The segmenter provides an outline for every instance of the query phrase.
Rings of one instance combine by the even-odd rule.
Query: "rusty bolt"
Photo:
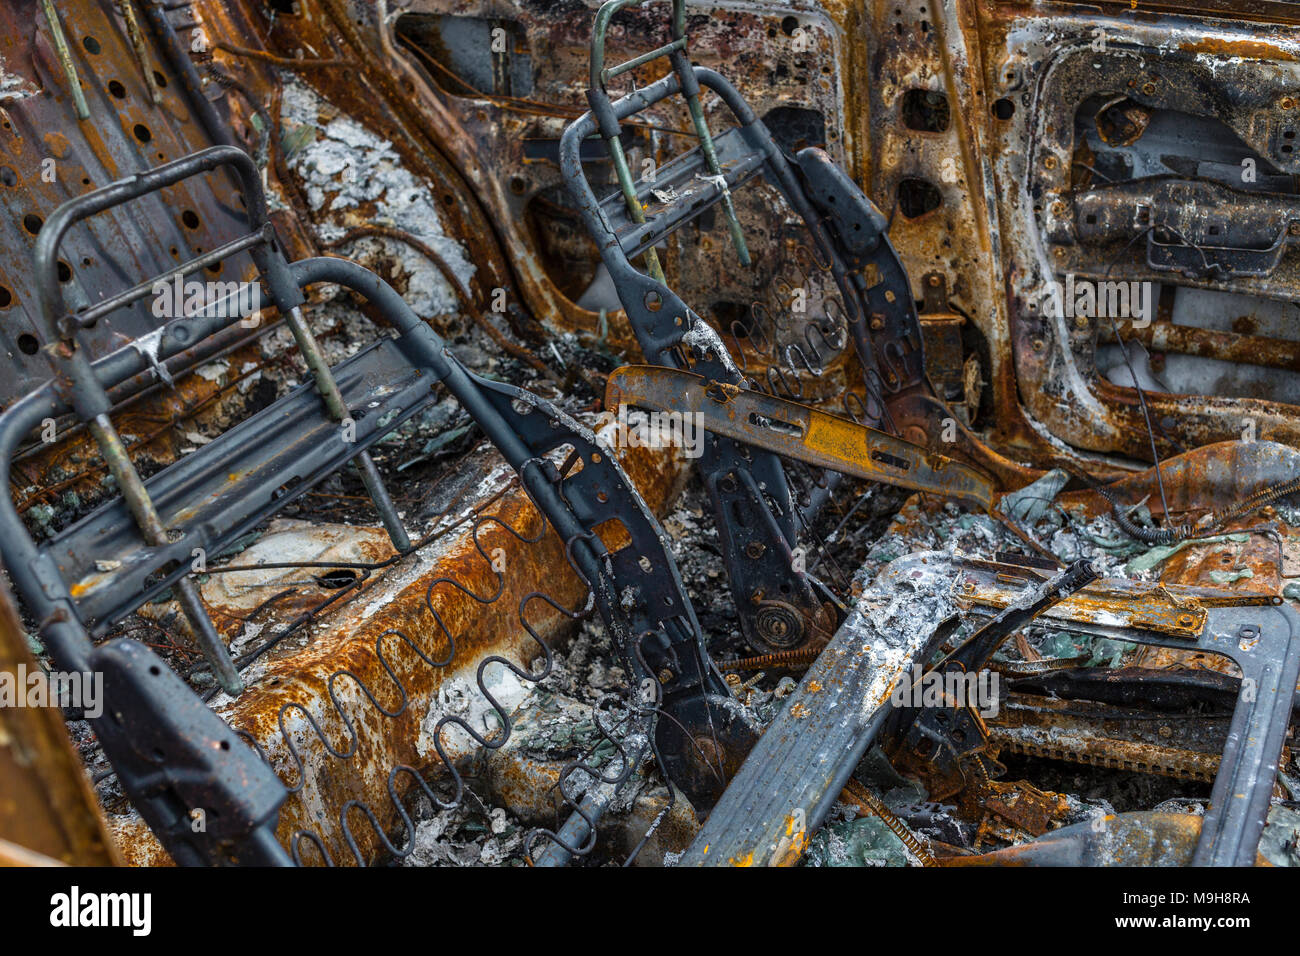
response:
[[[941,282],[941,277],[937,274],[932,274],[927,277],[928,284],[933,287],[939,286]]]
[[[1048,169],[1054,169],[1058,166],[1058,161],[1056,156],[1052,154],[1048,154],[1044,159],[1044,166]]]
[[[1043,339],[1039,338],[1032,339],[1031,345],[1034,351],[1041,352],[1045,347],[1045,343]]]
[[[882,315],[878,313],[873,313],[870,320],[870,328],[873,330],[879,330],[883,328],[884,324],[884,319]]]
[[[1285,96],[1280,99],[1279,106],[1283,109],[1290,109],[1294,107],[1295,103],[1294,99],[1289,96]]]
[[[754,541],[746,545],[745,552],[748,557],[755,560],[761,557],[765,551],[765,545],[758,541]]]
[[[1300,222],[1293,222],[1289,224],[1288,231],[1290,235],[1296,236],[1300,236]]]
[[[1149,81],[1143,84],[1142,89],[1143,94],[1150,96],[1156,94],[1156,85],[1152,82]]]
[[[1056,258],[1064,258],[1066,254],[1064,246],[1058,246],[1053,249],[1053,253]]]
[[[658,679],[661,684],[666,684],[673,680],[674,674],[670,668],[665,667],[660,670],[658,674]]]
[[[1060,201],[1054,201],[1050,207],[1052,213],[1057,216],[1062,216],[1066,213],[1066,208],[1064,203]]]
[[[1159,737],[1168,738],[1172,736],[1172,728],[1167,725],[1162,725],[1158,730]]]

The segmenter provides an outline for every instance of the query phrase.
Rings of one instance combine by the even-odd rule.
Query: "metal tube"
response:
[[[89,108],[80,84],[80,80],[52,0],[41,0],[41,7],[50,31],[57,58],[68,82],[78,118],[83,121],[90,118]]]
[[[636,224],[645,223],[644,211],[637,196],[634,184],[619,137],[613,137],[606,140],[629,215]],[[651,246],[643,253],[647,269],[651,277],[660,282],[667,282],[655,249]]]
[[[311,372],[328,412],[337,422],[351,421],[351,416],[326,359],[299,308],[295,307],[288,312],[286,321]],[[401,553],[411,548],[409,537],[403,527],[388,493],[368,453],[363,451],[358,457],[358,466],[362,480],[388,532],[394,547]]]
[[[607,69],[602,72],[602,81],[606,82],[612,78],[634,69],[657,58],[665,56],[675,51],[685,49],[686,43],[685,38],[680,38],[660,47],[637,56],[629,60]]]
[[[395,548],[401,553],[411,550],[411,542],[379,473],[368,451],[362,451],[355,460],[360,477],[371,499],[377,510]]]
[[[131,0],[118,0],[118,7],[125,21],[128,36],[153,104],[161,104],[162,94],[150,68],[145,41]]]
[[[100,318],[119,308],[130,304],[151,293],[160,281],[179,276],[183,278],[245,250],[271,240],[274,235],[272,228],[268,222],[260,230],[224,244],[182,264],[164,277],[150,279],[100,302],[76,316],[77,324],[83,328],[91,326]],[[215,304],[209,302],[209,309]]]
[[[166,531],[144,484],[130,459],[125,447],[107,415],[99,415],[89,422],[88,426],[127,505],[149,546],[161,546],[169,543]],[[243,685],[228,650],[214,628],[193,582],[188,578],[181,578],[176,585],[179,601],[191,627],[200,650],[211,667],[222,689],[233,697],[243,692]]]
[[[724,176],[718,161],[715,147],[703,113],[699,92],[699,83],[686,52],[682,50],[673,53],[671,58],[675,69],[681,78],[682,91],[686,99],[692,122],[710,174],[715,177]],[[722,186],[722,203],[727,219],[729,231],[742,266],[749,267],[751,260],[740,223],[736,214],[730,193],[724,179]]]
[[[1136,340],[1151,350],[1215,359],[1266,368],[1300,371],[1300,341],[1242,334],[1167,322],[1156,322],[1144,327],[1125,320],[1117,329],[1124,340]],[[1106,344],[1116,342],[1114,331],[1103,325],[1098,332],[1099,341]]]
[[[143,10],[151,31],[161,47],[174,75],[179,77],[188,102],[196,114],[203,129],[213,143],[225,146],[233,146],[234,140],[229,124],[221,119],[211,101],[205,96],[202,81],[185,46],[178,37],[167,16],[167,10],[160,0],[143,0]],[[245,188],[244,195],[251,198],[253,194]],[[260,190],[255,194],[261,196]]]

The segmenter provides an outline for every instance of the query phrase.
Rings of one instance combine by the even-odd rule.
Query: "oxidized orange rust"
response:
[[[0,706],[0,866],[60,863],[81,866],[120,865],[121,861],[107,829],[80,759],[69,740],[61,712],[53,707]],[[27,695],[27,682],[18,682],[20,664],[28,677],[39,672],[6,587],[0,583],[0,675],[21,694]]]
[[[318,831],[335,863],[355,863],[339,828],[338,815],[347,800],[360,799],[374,808],[386,828],[398,822],[387,793],[389,770],[402,763],[429,772],[439,764],[433,749],[418,747],[421,724],[440,688],[457,676],[473,685],[475,670],[486,655],[499,653],[527,669],[541,651],[519,623],[519,600],[539,590],[570,609],[582,607],[585,591],[566,560],[563,545],[515,482],[487,509],[477,537],[482,556],[467,527],[390,569],[368,589],[283,647],[271,651],[265,671],[249,681],[248,691],[236,701],[216,708],[232,727],[249,733],[266,751],[281,779],[292,788],[302,779],[279,730],[280,712],[286,706],[285,723],[307,768],[306,783],[282,808],[278,836],[287,847],[298,830]],[[389,712],[400,707],[401,696],[376,652],[376,641],[388,631],[400,630],[434,660],[446,657],[447,641],[425,603],[426,588],[438,578],[451,578],[484,598],[495,594],[499,580],[491,564],[496,548],[504,549],[505,568],[499,600],[483,604],[447,583],[433,587],[430,603],[456,641],[455,658],[444,668],[428,667],[399,638],[384,637],[383,654],[410,697],[405,709],[395,718],[385,717],[366,700],[352,677],[335,677],[333,688],[357,732],[357,754],[345,762],[330,755],[291,705],[301,704],[310,711],[335,750],[348,750],[348,730],[330,703],[329,678],[344,668],[365,684]],[[621,456],[651,508],[664,505],[684,473],[683,462],[662,451],[634,449]],[[112,820],[125,853],[133,863],[159,862],[161,849],[133,815]],[[535,599],[527,607],[529,623],[547,640],[562,635],[569,619]],[[348,817],[353,834],[368,861],[374,859],[380,844],[359,810]],[[301,847],[305,863],[319,863],[319,855],[309,842]],[[546,532],[537,543],[524,543],[500,525],[507,524],[525,539]],[[397,832],[393,838],[400,844],[407,836]]]
[[[1173,732],[1173,717],[1167,724],[1156,721],[1126,721],[1121,717],[1108,717],[1106,708],[1032,695],[1011,695],[1010,704],[988,721],[992,754],[1001,751],[1141,773],[1212,782],[1217,771],[1227,727],[1226,719],[1219,719],[1211,729],[1199,724],[1192,728],[1180,723],[1176,739]]]
[[[1157,353],[1167,352],[1218,359],[1227,362],[1250,364],[1264,367],[1300,371],[1300,343],[1289,340],[1214,330],[1165,322],[1154,322],[1145,326],[1136,325],[1130,320],[1119,323],[1119,332],[1125,341],[1137,341]],[[1115,341],[1113,333],[1103,328],[1099,340],[1108,344]]]
[[[940,861],[940,865],[961,867],[1004,866],[1118,865],[1122,866],[1189,865],[1200,834],[1202,817],[1192,814],[1157,812],[1151,811],[1107,815],[1098,837],[1079,846],[1065,844],[1064,839],[1050,834],[1038,840],[981,854],[948,856]],[[1261,854],[1256,859],[1256,865],[1269,865]]]
[[[182,447],[191,444],[178,427],[185,424],[188,430],[202,432],[207,426],[216,425],[243,410],[248,403],[236,388],[250,373],[231,373],[223,383],[192,373],[177,377],[173,386],[163,388],[129,403],[126,408],[112,416],[120,434],[128,440],[128,449],[138,461],[164,465],[178,458]],[[35,447],[29,457],[15,461],[10,483],[20,512],[61,495],[74,494],[85,504],[91,503],[105,491],[101,483],[107,471],[97,445],[84,429],[67,435],[56,431],[57,443]],[[232,370],[261,358],[256,345],[248,345],[226,356]]]

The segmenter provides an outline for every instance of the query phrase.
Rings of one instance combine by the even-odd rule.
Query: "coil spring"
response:
[[[1113,493],[1107,487],[1087,478],[1092,487],[1110,503],[1113,516],[1123,531],[1131,537],[1148,544],[1159,545],[1172,544],[1195,537],[1215,533],[1230,522],[1283,498],[1300,491],[1300,476],[1271,486],[1254,493],[1226,509],[1210,513],[1209,520],[1199,525],[1184,523],[1157,529],[1147,528],[1137,524],[1130,519]]]
[[[404,714],[412,698],[390,655],[391,643],[404,644],[428,667],[446,668],[456,656],[456,639],[433,604],[433,591],[445,584],[483,604],[495,603],[505,591],[505,574],[495,568],[479,537],[485,527],[495,524],[524,545],[540,542],[551,526],[543,515],[535,536],[520,531],[498,517],[475,512],[470,534],[477,552],[498,580],[494,592],[481,595],[457,580],[444,575],[427,584],[423,605],[447,642],[444,654],[434,657],[401,629],[388,629],[375,638],[375,656],[397,692],[398,703],[387,708],[359,676],[345,667],[327,677],[326,688],[332,709],[342,723],[347,743],[336,747],[311,711],[300,701],[283,704],[277,715],[277,726],[291,762],[297,767],[296,781],[285,786],[293,795],[301,792],[308,778],[303,758],[285,721],[290,712],[298,712],[331,758],[347,761],[355,757],[361,741],[354,722],[335,685],[343,678],[351,678],[371,705],[389,720]],[[497,749],[507,742],[511,728],[508,712],[486,687],[485,670],[495,661],[523,680],[535,683],[550,675],[554,661],[548,645],[528,619],[528,607],[536,599],[573,621],[587,617],[594,608],[590,586],[582,607],[572,611],[542,591],[533,591],[520,598],[518,614],[525,631],[540,650],[543,661],[540,670],[525,670],[497,654],[481,660],[476,672],[478,690],[488,702],[502,731],[488,738],[455,714],[442,717],[433,730],[435,750],[452,777],[452,799],[440,799],[417,769],[403,763],[391,768],[386,787],[396,820],[407,836],[399,843],[393,843],[374,809],[362,799],[350,799],[338,811],[339,832],[359,866],[365,864],[365,857],[352,828],[350,817],[359,811],[374,832],[379,844],[396,859],[408,856],[414,850],[415,826],[399,794],[399,781],[406,777],[436,808],[447,809],[460,805],[464,792],[464,781],[443,745],[443,731],[448,724],[456,725],[482,747]],[[302,866],[304,846],[311,844],[328,867],[335,865],[319,832],[302,828],[291,835],[290,850],[294,861]],[[601,779],[620,785],[636,770],[625,745],[602,720],[595,720],[600,739],[592,748],[593,752],[606,740],[624,757],[621,774]],[[237,729],[237,734],[254,746],[263,759],[270,762],[264,748],[248,732]],[[591,769],[577,760],[561,773],[562,782],[577,771]],[[565,543],[572,564],[572,539]],[[579,855],[590,850],[591,846],[574,848]],[[594,845],[595,826],[590,843]]]
[[[863,805],[879,818],[900,840],[904,845],[923,866],[930,867],[938,865],[933,855],[923,845],[903,822],[878,798],[867,788],[850,776],[844,787],[844,792],[850,799]]]

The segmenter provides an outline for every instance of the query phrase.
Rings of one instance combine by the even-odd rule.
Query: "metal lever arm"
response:
[[[678,414],[700,416],[704,429],[792,459],[846,474],[968,502],[986,511],[992,508],[995,492],[991,479],[975,469],[897,437],[786,399],[724,383],[712,382],[692,373],[653,366],[626,366],[608,376],[605,408],[629,405]]]

